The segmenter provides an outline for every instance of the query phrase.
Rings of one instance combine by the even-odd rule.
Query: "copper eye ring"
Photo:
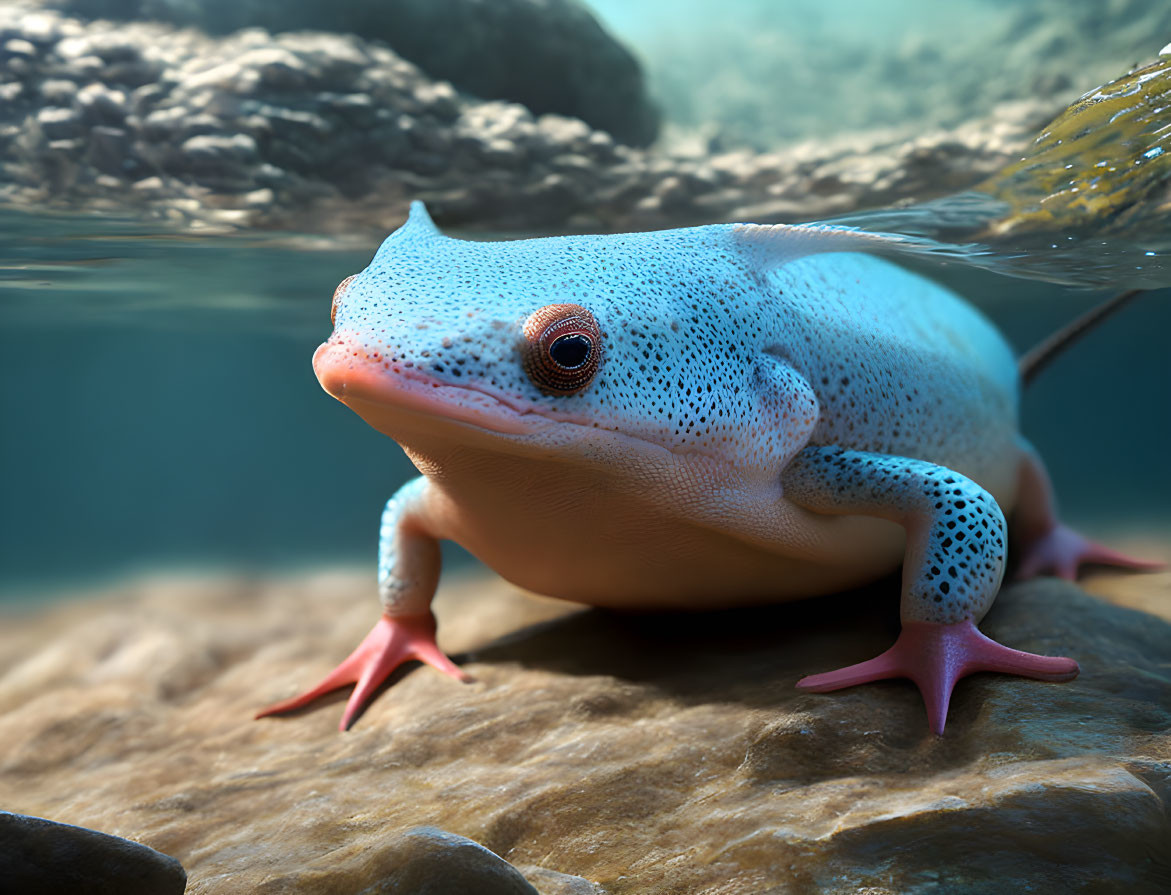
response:
[[[524,349],[524,370],[539,390],[548,395],[570,395],[582,391],[593,379],[600,363],[602,338],[597,322],[589,310],[577,304],[556,304],[543,307],[532,313],[524,323],[523,330],[526,342]]]
[[[336,326],[336,319],[338,300],[357,275],[351,275],[346,278],[336,287],[332,298],[330,315],[331,325]]]

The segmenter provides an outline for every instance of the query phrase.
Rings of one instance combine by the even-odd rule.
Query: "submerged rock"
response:
[[[434,78],[446,80],[476,97],[520,102],[536,115],[552,113],[580,118],[624,143],[640,146],[652,142],[658,132],[658,114],[647,95],[642,73],[633,55],[603,29],[591,11],[575,0],[317,0],[99,0],[48,0],[46,5],[80,17],[159,21],[199,28],[211,34],[227,34],[245,28],[262,28],[272,32],[311,30],[357,35],[384,44]]]
[[[186,885],[186,874],[178,861],[141,844],[97,831],[0,810],[0,881],[5,892],[47,895],[182,895]]]
[[[76,20],[51,11],[30,12],[29,0],[16,0],[0,7],[0,203],[21,207],[133,211],[180,226],[268,227],[381,236],[402,222],[410,199],[424,199],[440,224],[487,230],[634,230],[726,220],[770,221],[820,217],[909,198],[924,199],[966,188],[1000,168],[1057,109],[1046,103],[1020,103],[999,108],[994,119],[931,133],[885,131],[799,143],[776,153],[718,152],[692,140],[648,150],[634,149],[576,118],[535,114],[518,103],[476,100],[433,78],[388,48],[355,36],[314,32],[276,34],[252,28],[219,38],[157,24]]]
[[[251,720],[252,711],[320,677],[356,644],[378,612],[369,575],[334,573],[272,581],[146,579],[110,594],[7,618],[0,628],[0,803],[134,836],[183,859],[195,893],[361,891],[453,850],[507,885],[522,885],[475,842],[513,864],[544,895],[837,892],[1165,892],[1171,866],[1171,574],[1100,578],[1089,585],[1164,618],[1105,602],[1051,578],[1005,589],[983,626],[990,635],[1017,648],[1077,657],[1083,673],[1070,684],[1047,684],[999,675],[978,675],[959,683],[945,737],[930,735],[919,695],[908,681],[891,681],[824,696],[797,692],[799,676],[865,658],[890,644],[897,631],[897,581],[856,593],[765,609],[692,615],[607,613],[525,596],[486,576],[450,580],[436,602],[441,642],[478,681],[464,686],[423,667],[399,674],[347,735],[335,730],[343,697],[284,719]]]

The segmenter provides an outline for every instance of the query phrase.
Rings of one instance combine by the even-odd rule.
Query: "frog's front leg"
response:
[[[878,516],[896,522],[907,530],[907,546],[904,558],[901,609],[902,632],[894,645],[876,658],[832,672],[808,676],[797,683],[801,689],[824,692],[891,677],[908,677],[916,683],[924,697],[932,731],[942,734],[952,690],[959,678],[978,671],[1001,671],[1049,681],[1067,681],[1078,675],[1078,664],[1070,658],[1040,656],[1003,647],[975,628],[994,600],[1002,578],[1006,551],[1006,524],[995,498],[966,476],[925,461],[824,446],[804,448],[781,477],[787,499],[818,513]]]
[[[470,679],[436,645],[436,623],[429,607],[438,584],[441,560],[436,530],[435,493],[425,477],[417,477],[401,487],[387,503],[383,512],[380,531],[378,580],[383,616],[354,652],[315,687],[301,695],[266,708],[257,714],[257,718],[295,710],[344,685],[355,684],[339,726],[342,731],[348,729],[381,683],[399,666],[410,660],[422,661],[459,680]]]

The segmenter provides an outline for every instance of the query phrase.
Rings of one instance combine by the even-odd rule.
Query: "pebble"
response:
[[[480,895],[539,895],[536,889],[509,863],[475,841],[434,827],[424,826],[411,829],[389,840],[383,853],[373,858],[388,869],[380,882],[379,891],[394,895],[455,895],[459,893],[476,893]]]
[[[58,107],[48,107],[40,110],[36,116],[36,122],[49,139],[65,139],[81,135],[84,131],[78,112],[70,108]]]
[[[49,105],[66,105],[71,104],[78,91],[76,83],[70,80],[49,78],[43,81],[40,87],[40,94]]]
[[[5,42],[3,46],[4,52],[11,55],[27,56],[31,57],[36,55],[36,48],[33,43],[22,39],[12,39]]]
[[[189,138],[182,145],[182,150],[193,162],[230,165],[249,161],[257,156],[257,144],[253,138],[244,134],[230,135],[200,135]]]
[[[109,88],[102,84],[94,83],[82,88],[76,95],[76,104],[82,115],[89,124],[117,124],[126,116],[126,96],[123,91]]]

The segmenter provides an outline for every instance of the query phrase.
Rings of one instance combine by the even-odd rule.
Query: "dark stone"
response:
[[[120,126],[126,117],[125,96],[121,92],[110,90],[99,84],[90,84],[76,94],[76,104],[84,122],[90,124]]]
[[[245,27],[263,27],[273,32],[315,30],[355,34],[370,40],[380,40],[435,78],[444,79],[474,96],[522,102],[535,114],[554,113],[576,117],[630,145],[647,145],[657,137],[660,116],[647,95],[641,68],[634,56],[605,30],[591,12],[577,0],[380,0],[221,0],[54,0],[47,4],[85,18],[152,19],[201,28],[211,34],[227,34]]]
[[[6,892],[46,895],[161,895],[180,895],[186,887],[186,873],[177,860],[139,843],[80,827],[13,813],[0,812],[0,887]]]
[[[37,115],[37,121],[48,140],[63,140],[78,137],[85,131],[78,113],[72,109],[57,107],[48,107],[40,110]]]
[[[87,157],[87,161],[96,169],[103,173],[115,176],[125,176],[136,168],[136,163],[127,132],[123,129],[104,126],[97,126],[91,130]]]

